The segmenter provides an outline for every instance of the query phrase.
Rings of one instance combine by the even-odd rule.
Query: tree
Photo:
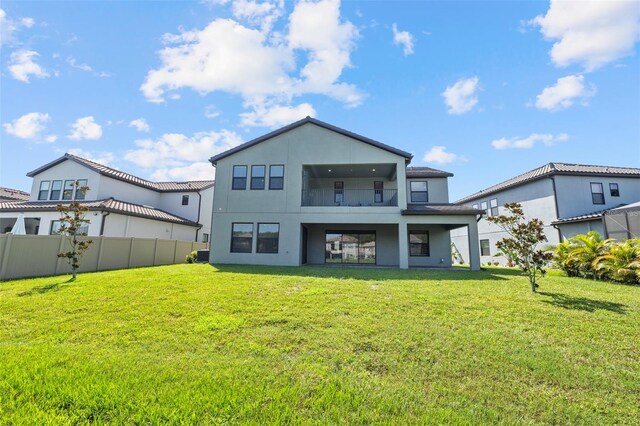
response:
[[[74,201],[67,205],[61,204],[57,205],[57,210],[61,213],[60,226],[57,233],[66,237],[70,247],[69,251],[58,253],[58,258],[65,258],[71,267],[72,271],[72,276],[71,281],[75,280],[77,276],[77,270],[80,266],[80,262],[83,255],[93,241],[79,238],[87,236],[87,233],[82,231],[83,226],[90,224],[90,220],[84,218],[88,211],[88,207],[81,205],[78,201]],[[86,194],[90,187],[80,185],[79,181],[75,181],[74,186],[76,195],[80,193]]]
[[[497,248],[503,253],[507,253],[516,266],[522,269],[529,281],[533,292],[537,291],[538,286],[537,281],[539,277],[544,275],[546,265],[552,259],[552,254],[536,247],[546,239],[543,232],[543,222],[536,218],[526,221],[521,205],[518,203],[508,203],[503,205],[510,214],[490,217],[486,220],[497,225],[510,235],[496,243]]]

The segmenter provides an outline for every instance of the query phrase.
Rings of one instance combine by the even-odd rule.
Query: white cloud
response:
[[[451,163],[455,161],[465,161],[465,158],[453,153],[447,152],[445,146],[434,146],[427,152],[424,154],[423,161],[430,163],[446,164]]]
[[[410,55],[414,53],[414,36],[407,31],[398,31],[396,23],[393,23],[392,28],[394,39],[394,44],[403,46],[403,52],[405,56]]]
[[[149,125],[144,118],[133,119],[129,124],[129,127],[134,127],[137,131],[144,132],[148,132],[150,131],[150,127]]]
[[[565,132],[557,135],[547,134],[539,134],[535,133],[525,138],[513,137],[515,138],[503,138],[492,141],[491,144],[494,148],[498,150],[515,148],[522,149],[531,149],[536,143],[540,142],[547,146],[555,145],[558,142],[562,142],[568,140],[568,136]]]
[[[447,87],[441,95],[444,97],[446,105],[447,105],[449,114],[462,114],[471,110],[478,102],[477,93],[479,81],[478,76],[466,79],[462,79],[458,81],[453,85]]]
[[[78,63],[76,59],[72,56],[71,56],[67,58],[67,62],[71,67],[87,72],[93,72],[93,71],[92,67],[87,64],[82,63]]]
[[[86,139],[87,140],[96,140],[101,138],[102,134],[102,128],[95,120],[93,116],[88,116],[86,117],[78,118],[71,126],[71,132],[68,136],[69,139],[78,140]]]
[[[7,133],[22,139],[37,139],[40,137],[40,133],[45,130],[46,124],[50,119],[49,115],[45,113],[36,112],[32,112],[24,115],[15,120],[10,123],[4,123],[3,126]]]
[[[540,15],[530,21],[530,24],[539,26],[542,33],[548,40],[556,40],[550,52],[551,59],[556,66],[563,67],[576,63],[582,65],[588,72],[633,53],[635,43],[640,39],[640,7],[637,1],[616,0],[600,1],[579,1],[551,0],[549,8],[545,16]]]
[[[58,137],[58,136],[54,134],[49,134],[51,135],[48,135],[44,138],[45,142],[50,143],[54,143],[57,141]]]
[[[44,78],[49,77],[49,73],[33,60],[41,55],[34,51],[22,49],[12,53],[10,56],[9,65],[9,70],[13,77],[18,80],[26,83],[30,83],[29,76],[32,75],[38,78]]]
[[[593,87],[589,88],[585,87],[583,75],[570,75],[558,79],[555,85],[544,89],[536,98],[535,106],[539,109],[544,109],[554,111],[570,107],[578,97],[583,99],[595,95],[595,90]]]
[[[339,81],[343,70],[351,66],[350,57],[359,33],[351,22],[341,20],[339,0],[299,1],[294,7],[284,32],[274,30],[273,26],[284,14],[284,2],[280,0],[261,2],[239,0],[230,3],[234,19],[216,19],[200,30],[185,31],[178,34],[166,34],[163,38],[168,46],[159,51],[161,67],[149,71],[140,89],[148,101],[161,103],[176,90],[188,88],[204,94],[216,91],[223,91],[241,96],[247,108],[288,108],[294,97],[309,94],[321,94],[335,99],[350,107],[359,106],[364,96],[356,86]]]
[[[22,28],[31,28],[35,23],[33,19],[29,17],[24,17],[16,21],[9,18],[4,10],[0,8],[0,45],[8,44],[16,42],[14,35],[15,33]]]
[[[79,148],[67,150],[67,152],[73,155],[83,158],[105,165],[113,167],[113,163],[115,159],[115,155],[111,152],[107,152],[103,151],[102,152],[86,151]]]
[[[242,141],[239,135],[231,131],[223,130],[218,132],[203,132],[197,133],[190,137],[183,134],[165,134],[156,139],[144,139],[135,141],[136,149],[127,151],[124,159],[146,169],[151,169],[151,178],[159,180],[172,180],[181,179],[186,180],[201,179],[206,175],[205,179],[211,179],[213,175],[213,168],[210,164],[201,160],[238,146]],[[208,169],[203,166],[208,164]]]
[[[213,105],[207,105],[205,108],[204,113],[205,117],[210,119],[218,117],[220,115],[220,111]]]
[[[315,116],[316,112],[312,105],[308,103],[303,103],[296,106],[287,106],[277,105],[272,107],[261,105],[256,105],[253,111],[240,114],[242,125],[247,126],[279,127],[299,120],[308,116]]]

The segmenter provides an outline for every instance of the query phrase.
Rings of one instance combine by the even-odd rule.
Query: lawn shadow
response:
[[[68,284],[74,280],[70,277],[68,280],[56,283],[46,284],[48,285],[38,286],[34,287],[30,290],[19,293],[18,294],[19,297],[31,296],[37,294],[42,294],[54,291],[58,291],[63,288],[62,284]]]
[[[551,297],[551,300],[543,300],[541,302],[566,309],[586,311],[589,312],[593,312],[597,310],[605,310],[619,314],[626,314],[629,306],[619,303],[597,300],[580,297],[573,297],[565,294],[559,293],[539,292],[540,295]]]
[[[233,264],[218,264],[209,266],[216,268],[218,272],[248,274],[328,278],[384,281],[386,280],[445,280],[504,281],[510,279],[504,275],[521,275],[518,270],[493,268],[479,271],[472,271],[466,268],[424,268],[402,269],[391,267],[351,266],[318,265],[292,266],[239,265]]]

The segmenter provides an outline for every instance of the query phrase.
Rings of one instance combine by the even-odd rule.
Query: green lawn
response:
[[[532,294],[525,279],[507,269],[491,269],[484,272],[334,268],[289,268],[240,266],[178,265],[80,275],[77,283],[65,283],[66,276],[0,283],[0,424],[83,424],[87,423],[140,424],[298,423],[477,424],[637,424],[640,417],[640,288],[554,276],[541,280],[541,294]]]

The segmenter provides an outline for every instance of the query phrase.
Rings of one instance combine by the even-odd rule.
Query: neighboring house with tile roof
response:
[[[91,222],[87,229],[90,236],[128,236],[209,242],[214,181],[162,182],[149,181],[104,165],[68,153],[26,175],[33,178],[31,196],[24,200],[0,201],[0,233],[9,232],[19,213],[24,213],[27,233],[43,235],[54,233],[59,225],[60,214],[56,210],[56,205],[79,200],[89,208],[88,218]],[[86,194],[73,190],[73,183],[77,180],[91,189]]]
[[[448,179],[453,174],[427,167],[407,167],[413,157],[410,153],[309,117],[210,158],[216,169],[216,190],[214,194],[213,224],[210,262],[215,263],[238,263],[288,265],[319,264],[358,264],[401,267],[451,267],[450,230],[461,228],[469,229],[469,244],[475,253],[470,260],[471,269],[479,269],[479,253],[477,233],[477,219],[481,211],[467,206],[454,205],[449,202]]]
[[[623,205],[640,201],[640,168],[586,165],[552,162],[460,199],[456,204],[470,204],[485,211],[485,216],[492,216],[504,213],[504,203],[517,202],[522,204],[526,217],[541,219],[545,226],[544,231],[549,243],[554,245],[572,236],[594,230],[602,235],[608,236],[602,219],[607,212]],[[499,260],[503,264],[506,259],[493,257],[497,254],[495,243],[506,236],[497,226],[488,222],[485,217],[478,223],[482,262]],[[453,231],[452,242],[463,255],[466,251],[466,234],[462,231]]]
[[[25,201],[29,199],[30,195],[29,193],[15,189],[0,187],[0,201]]]

